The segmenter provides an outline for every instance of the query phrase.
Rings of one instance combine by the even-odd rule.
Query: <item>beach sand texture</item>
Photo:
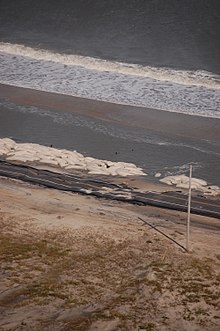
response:
[[[190,254],[186,254],[183,248],[185,244],[185,215],[179,212],[162,210],[147,206],[134,206],[87,197],[29,185],[17,181],[0,178],[0,247],[1,271],[0,298],[0,329],[5,331],[14,330],[27,331],[31,329],[35,331],[88,330],[130,331],[143,330],[188,330],[215,331],[219,330],[219,267],[219,222],[209,218],[193,215],[191,229]],[[153,225],[171,238],[174,242],[164,237],[139,219],[139,217]]]

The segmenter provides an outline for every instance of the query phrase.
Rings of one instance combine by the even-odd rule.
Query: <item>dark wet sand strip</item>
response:
[[[114,123],[136,127],[140,127],[150,131],[159,132],[164,135],[173,135],[183,137],[209,140],[219,142],[220,140],[220,119],[196,116],[145,108],[122,105],[70,96],[24,88],[0,84],[0,98],[7,101],[27,106],[27,105],[45,108],[52,110],[64,111],[76,113],[84,116],[91,117]]]

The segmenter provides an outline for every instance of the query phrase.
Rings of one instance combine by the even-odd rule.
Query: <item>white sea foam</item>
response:
[[[220,189],[219,187],[215,185],[209,186],[207,182],[205,180],[196,178],[192,178],[191,181],[191,189],[196,190],[204,193],[204,195],[215,196],[219,196],[220,194]],[[160,182],[170,185],[174,185],[178,188],[188,189],[189,187],[189,179],[190,178],[183,174],[182,175],[170,176],[160,179]]]
[[[100,71],[106,71],[135,76],[147,77],[163,81],[170,81],[173,83],[177,83],[186,85],[201,86],[209,88],[220,89],[220,77],[210,72],[200,70],[198,71],[190,71],[176,70],[168,68],[161,68],[145,66],[120,62],[114,62],[96,58],[85,56],[66,54],[55,53],[50,51],[37,49],[21,45],[0,42],[0,52],[4,52],[13,55],[18,55],[28,57],[37,60],[50,61],[67,65],[80,66],[84,68]]]
[[[22,163],[31,162],[37,163],[38,165],[45,166],[43,165],[59,168],[66,170],[77,170],[86,171],[91,174],[97,174],[126,177],[127,176],[133,176],[146,175],[142,169],[131,163],[119,162],[114,162],[106,160],[101,160],[90,157],[86,157],[79,153],[75,151],[61,150],[44,146],[38,144],[28,143],[17,143],[11,139],[5,138],[0,140],[0,155],[3,155],[7,160],[12,161],[18,161]]]
[[[153,68],[108,61],[73,55],[57,54],[44,50],[38,50],[23,46],[0,43],[0,79],[1,83],[51,92],[122,104],[145,107],[177,112],[181,112],[196,115],[214,117],[220,118],[220,85],[218,79],[210,73],[200,72],[180,71],[168,69]]]

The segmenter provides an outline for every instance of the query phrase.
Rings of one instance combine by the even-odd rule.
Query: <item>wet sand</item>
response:
[[[220,138],[220,119],[189,115],[172,112],[163,111],[154,109],[129,106],[116,104],[100,101],[91,100],[70,96],[40,91],[24,88],[0,84],[0,98],[4,100],[22,105],[40,107],[49,109],[74,113],[83,116],[90,117],[104,121],[138,128],[139,127],[149,131],[162,134],[166,136],[172,136],[203,140],[207,140],[215,142],[219,142]]]

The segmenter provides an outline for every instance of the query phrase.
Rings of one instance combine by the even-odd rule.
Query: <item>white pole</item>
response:
[[[188,202],[188,208],[187,219],[187,223],[186,240],[186,250],[189,251],[189,243],[190,227],[190,217],[191,201],[191,187],[192,171],[192,166],[190,163],[189,183],[189,187]]]

